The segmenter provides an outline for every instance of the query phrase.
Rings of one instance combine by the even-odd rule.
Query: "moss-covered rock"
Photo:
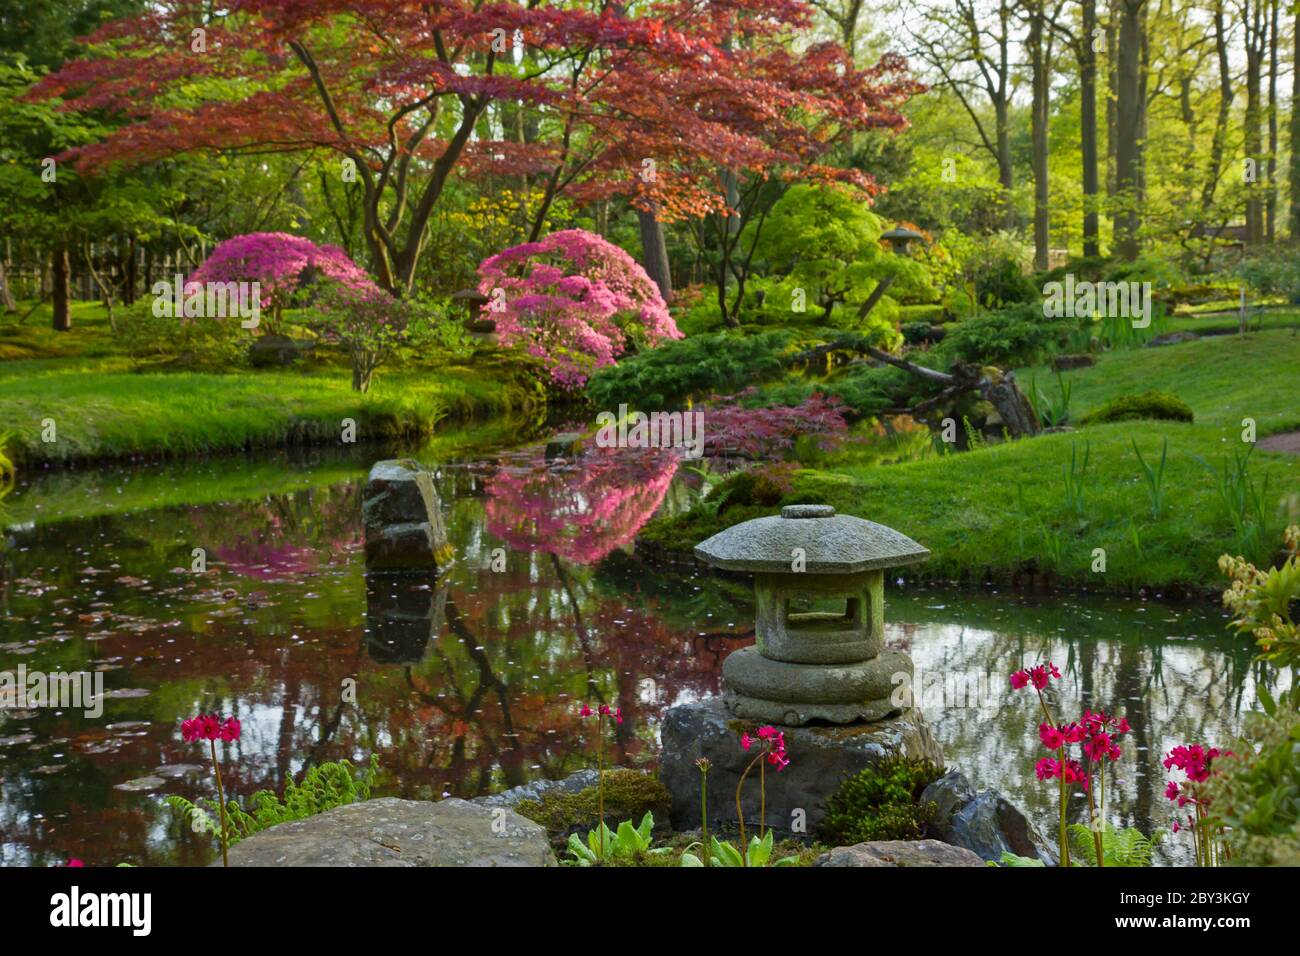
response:
[[[1176,395],[1158,391],[1149,391],[1138,394],[1124,395],[1111,400],[1081,419],[1081,425],[1143,419],[1193,422],[1194,414],[1190,406]]]
[[[671,796],[655,775],[627,768],[606,770],[604,777],[605,822],[613,830],[625,819],[638,823],[647,811],[653,814],[657,832],[667,829],[671,804]],[[575,793],[557,791],[547,792],[538,800],[522,800],[514,807],[517,813],[544,826],[554,845],[563,846],[571,833],[579,832],[583,834],[596,826],[600,819],[599,787],[592,786]]]

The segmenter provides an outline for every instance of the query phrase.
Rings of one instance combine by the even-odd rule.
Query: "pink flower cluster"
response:
[[[583,704],[579,712],[579,717],[586,718],[598,714],[602,717],[612,717],[620,726],[623,722],[623,716],[621,712],[621,708],[615,708],[611,709],[608,705],[603,704],[599,705],[598,710],[594,712],[587,704]]]
[[[188,742],[203,740],[232,742],[240,739],[241,731],[240,721],[232,716],[223,721],[218,716],[201,714],[183,721],[181,726],[183,739]]]
[[[1022,669],[1011,674],[1010,679],[1011,687],[1016,690],[1020,690],[1032,683],[1035,689],[1040,691],[1047,687],[1050,679],[1061,679],[1060,672],[1052,662],[1049,661],[1045,664],[1041,664],[1029,669]]]
[[[581,387],[594,369],[611,365],[632,345],[649,348],[665,340],[682,338],[658,289],[642,267],[622,249],[583,229],[557,231],[538,241],[517,245],[481,262],[479,291],[490,298],[481,311],[484,317],[496,320],[496,330],[505,345],[519,344],[546,364],[554,381],[565,390]]]
[[[822,450],[829,450],[845,438],[848,427],[844,417],[844,404],[837,398],[814,393],[797,406],[744,407],[743,401],[757,391],[751,388],[731,396],[711,398],[704,410],[706,426],[704,454],[711,457],[766,459],[790,449],[800,435],[813,436]]]
[[[1233,756],[1232,751],[1223,751],[1214,747],[1205,747],[1199,744],[1177,745],[1164,756],[1163,765],[1167,770],[1174,769],[1182,771],[1187,778],[1181,785],[1173,780],[1168,781],[1165,792],[1166,798],[1177,803],[1179,810],[1191,805],[1198,817],[1202,814],[1209,801],[1196,794],[1194,785],[1208,780],[1213,774],[1212,765],[1214,760],[1221,756]],[[1184,827],[1180,820],[1174,819],[1171,830],[1178,834]],[[1196,821],[1190,814],[1186,819],[1186,828],[1195,829]]]
[[[744,750],[749,751],[757,738],[764,750],[764,755],[767,762],[775,766],[778,773],[791,763],[788,758],[783,733],[772,726],[766,725],[757,729],[753,738],[747,731],[741,734],[741,745]]]
[[[259,283],[263,308],[282,306],[297,288],[305,269],[359,292],[378,290],[370,277],[339,248],[331,245],[318,245],[308,239],[284,233],[251,233],[233,237],[218,244],[204,262],[186,281],[186,287],[193,283],[242,281]]]

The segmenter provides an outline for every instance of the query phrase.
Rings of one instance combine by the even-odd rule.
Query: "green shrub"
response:
[[[1224,756],[1215,762],[1215,773],[1205,785],[1215,821],[1227,827],[1227,845],[1233,865],[1274,866],[1300,866],[1300,763],[1294,751],[1300,738],[1300,692],[1290,691],[1275,701],[1262,694],[1264,710],[1246,714],[1244,736],[1232,744],[1232,756]]]
[[[793,464],[779,463],[734,472],[709,490],[706,499],[715,504],[719,514],[737,506],[748,506],[775,507],[787,495],[793,491],[793,476],[794,468]]]
[[[158,364],[193,370],[221,370],[245,364],[248,346],[253,339],[251,334],[242,328],[237,318],[217,319],[181,319],[155,316],[151,305],[144,299],[123,310],[118,318],[118,336],[125,350],[138,365]]]
[[[713,394],[725,394],[780,374],[783,368],[780,357],[794,342],[795,335],[787,330],[773,330],[752,336],[722,333],[700,335],[665,343],[655,348],[623,359],[615,366],[600,369],[587,383],[586,394],[598,408],[614,409],[621,403],[644,410],[661,409],[679,405],[692,396],[704,397]]]
[[[1041,304],[1028,304],[976,316],[947,327],[945,338],[937,350],[969,363],[1016,367],[1034,364],[1055,353],[1065,345],[1074,329],[1073,320],[1044,317]]]
[[[1182,400],[1173,394],[1156,391],[1148,391],[1139,394],[1123,395],[1109,401],[1081,419],[1081,424],[1093,424],[1144,419],[1192,422],[1194,418],[1193,410]]]
[[[1183,271],[1174,263],[1157,254],[1148,254],[1131,261],[1117,261],[1106,270],[1105,281],[1116,282],[1151,282],[1153,290],[1161,290],[1182,285],[1186,282],[1187,278]]]
[[[933,802],[921,806],[919,799],[923,790],[945,773],[945,769],[928,761],[895,756],[884,760],[844,780],[828,800],[827,811],[820,828],[821,837],[832,845],[848,845],[877,840],[911,840],[923,838],[935,820],[937,809]]]

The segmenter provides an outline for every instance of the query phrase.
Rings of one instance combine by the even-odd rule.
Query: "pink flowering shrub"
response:
[[[745,407],[742,401],[757,391],[752,388],[732,396],[711,398],[704,408],[704,454],[711,457],[742,458],[753,460],[769,459],[793,449],[797,437],[810,435],[821,450],[830,450],[848,435],[843,403],[837,398],[814,394],[796,406]]]
[[[395,298],[377,286],[355,287],[340,282],[328,281],[323,284],[310,322],[320,334],[323,340],[338,345],[347,353],[352,369],[352,389],[363,393],[368,391],[375,371],[392,359],[412,328],[421,318],[421,308],[411,300]]]
[[[481,311],[486,318],[494,319],[503,345],[520,345],[547,365],[554,383],[565,389],[580,388],[595,369],[615,365],[617,358],[632,348],[652,347],[665,340],[682,338],[655,283],[632,257],[620,248],[583,229],[554,232],[538,241],[515,246],[481,262],[479,291],[490,298]]]
[[[271,314],[265,324],[268,333],[278,331],[283,309],[307,279],[328,279],[357,292],[378,290],[369,276],[338,247],[330,245],[319,246],[308,239],[284,233],[251,233],[233,237],[218,244],[204,262],[186,281],[187,287],[194,283],[243,281],[260,283],[261,307]]]

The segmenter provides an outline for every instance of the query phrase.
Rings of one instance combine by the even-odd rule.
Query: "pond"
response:
[[[360,490],[375,451],[279,453],[185,464],[110,467],[29,477],[7,501],[8,545],[0,557],[0,671],[91,672],[104,675],[102,716],[71,708],[0,709],[0,864],[53,865],[75,855],[91,866],[201,864],[214,858],[210,845],[178,825],[159,797],[172,792],[193,798],[211,793],[203,748],[180,740],[180,720],[199,711],[238,715],[245,730],[222,768],[229,794],[276,788],[310,762],[380,756],[384,794],[414,798],[469,797],[544,776],[559,777],[592,763],[576,711],[583,700],[617,702],[626,714],[615,759],[629,766],[653,765],[660,716],[672,704],[718,693],[721,658],[753,639],[749,586],[691,567],[651,566],[626,547],[655,511],[687,507],[699,477],[674,459],[612,450],[567,463],[537,445],[438,462],[437,478],[458,563],[438,582],[409,579],[367,587],[361,553]],[[1091,706],[1127,715],[1134,728],[1107,803],[1144,831],[1171,822],[1160,755],[1178,742],[1225,740],[1254,702],[1259,675],[1249,643],[1227,635],[1219,608],[1091,596],[1033,597],[888,582],[887,637],[914,655],[922,704],[948,759],[979,787],[999,787],[1051,834],[1056,790],[1035,780],[1037,715],[1031,698],[1010,693],[1006,676],[1022,664],[1049,657],[1060,665],[1063,712]],[[1176,845],[1161,852],[1162,863],[1185,858]],[[193,573],[199,548],[207,573]]]

